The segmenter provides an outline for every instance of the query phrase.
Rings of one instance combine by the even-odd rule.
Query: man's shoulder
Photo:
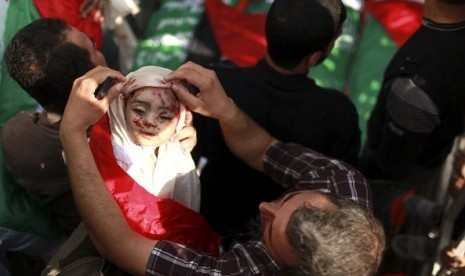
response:
[[[35,123],[37,119],[37,113],[30,111],[21,111],[7,121],[2,131],[2,139],[6,137],[17,136],[15,135],[20,134],[31,132],[32,128],[31,128]],[[26,137],[23,138],[29,139]]]
[[[349,112],[355,113],[356,109],[355,105],[348,96],[341,91],[335,89],[322,87],[317,85],[319,93],[318,98],[322,101],[326,102],[327,104],[326,106],[331,110],[338,110],[344,112],[344,111]]]
[[[347,103],[347,102],[352,104],[352,103],[349,97],[342,91],[332,88],[325,87],[318,85],[317,84],[318,89],[328,97],[333,98],[331,99],[336,99],[342,102]]]
[[[54,144],[61,145],[58,134],[59,128],[59,124],[51,125],[43,121],[44,117],[39,113],[31,111],[22,111],[6,122],[1,134],[1,143],[5,150],[11,146],[17,149],[21,147],[20,145],[34,147],[38,145],[42,145],[36,150],[43,150],[52,143]],[[46,147],[43,143],[44,141],[48,141]]]
[[[31,122],[36,119],[38,115],[37,112],[33,111],[20,111],[6,122],[5,127],[8,126],[14,125],[18,123],[26,123]]]

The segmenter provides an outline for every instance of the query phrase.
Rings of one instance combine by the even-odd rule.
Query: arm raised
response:
[[[86,134],[88,128],[100,119],[107,111],[111,102],[119,93],[118,84],[112,87],[103,99],[97,100],[93,94],[99,83],[103,82],[108,75],[121,82],[125,77],[118,72],[104,67],[96,67],[75,81],[63,116],[60,128],[60,135],[66,157],[73,195],[81,215],[92,240],[103,256],[107,258],[122,268],[136,275],[145,275],[145,269],[151,250],[156,242],[145,238],[132,231],[127,224],[117,204],[106,188],[97,168],[89,147]]]
[[[263,171],[263,158],[268,148],[278,141],[257,124],[236,106],[232,99],[227,96],[216,75],[216,73],[192,62],[188,62],[169,74],[165,79],[174,83],[172,87],[179,99],[193,111],[206,116],[218,119],[226,142],[231,151],[242,160],[259,171]],[[195,86],[198,90],[195,95],[187,89],[185,85],[182,85],[182,81],[186,81],[191,85]]]

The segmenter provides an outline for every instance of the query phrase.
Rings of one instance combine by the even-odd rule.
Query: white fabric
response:
[[[11,1],[1,0],[0,1],[0,72],[2,72],[2,66],[3,54],[5,50],[6,46],[4,40],[4,34],[6,27],[6,21],[8,8]],[[0,73],[0,84],[2,80]]]
[[[106,28],[113,29],[117,25],[121,24],[126,16],[130,14],[135,15],[139,13],[140,11],[139,5],[139,1],[129,0],[113,0],[109,1],[105,1],[104,8],[104,17],[105,19],[104,23]]]
[[[110,107],[109,114],[111,133],[111,139],[114,153],[117,163],[141,186],[154,195],[166,198],[171,198],[184,205],[196,211],[199,211],[200,205],[200,182],[197,174],[195,170],[195,165],[190,154],[183,151],[178,141],[173,142],[169,141],[163,144],[158,147],[158,157],[155,152],[156,147],[145,147],[135,144],[129,136],[125,120],[124,110],[125,102],[125,95],[133,91],[143,87],[159,87],[163,88],[170,87],[170,84],[164,83],[163,78],[172,70],[154,66],[145,66],[138,70],[127,75],[127,80],[123,85],[122,92],[118,98],[114,100]],[[185,119],[185,106],[180,102],[180,114],[175,134],[179,132],[184,125]]]

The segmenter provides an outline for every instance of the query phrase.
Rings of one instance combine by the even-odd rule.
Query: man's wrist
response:
[[[69,126],[65,127],[60,127],[60,133],[59,131],[60,138],[64,146],[69,140],[70,144],[79,139],[87,140],[87,130],[77,129],[75,129]]]
[[[218,118],[220,122],[227,125],[234,126],[237,121],[238,116],[241,112],[234,102],[231,98],[228,98],[228,101],[226,105],[222,110],[224,110],[224,112],[222,112],[222,117]]]

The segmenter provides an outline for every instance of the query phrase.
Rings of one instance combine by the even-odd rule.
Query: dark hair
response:
[[[287,269],[293,275],[322,275],[343,276],[350,275],[359,276],[374,275],[379,267],[384,252],[385,242],[384,231],[378,220],[368,211],[352,200],[341,197],[327,196],[336,206],[336,210],[324,210],[309,206],[303,205],[292,214],[287,229],[287,237],[291,245],[296,251],[300,259],[299,266]]]
[[[9,44],[5,52],[5,60],[9,73],[16,82],[47,111],[62,114],[66,105],[74,80],[81,76],[95,66],[91,60],[88,50],[66,41],[67,33],[72,29],[65,21],[55,18],[42,18],[27,25],[17,32]]]
[[[346,17],[346,10],[344,4],[339,0],[274,0],[267,15],[265,30],[269,55],[277,65],[288,69],[292,69],[298,65],[304,57],[315,52],[325,50],[334,38],[338,36]]]

